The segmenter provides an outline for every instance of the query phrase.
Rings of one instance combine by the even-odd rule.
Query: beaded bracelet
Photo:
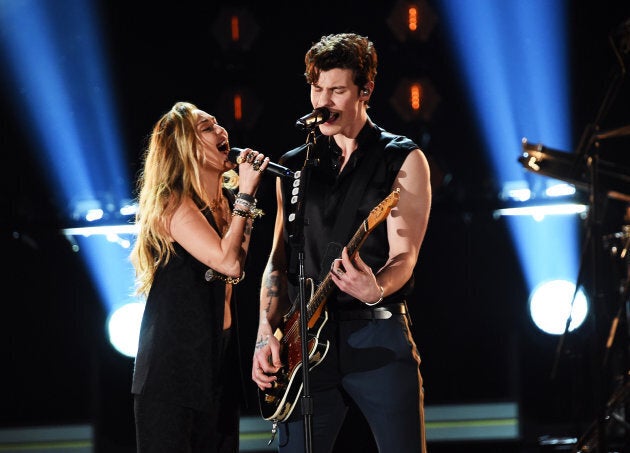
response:
[[[383,301],[384,297],[384,290],[382,286],[380,285],[379,284],[380,292],[380,296],[378,300],[372,303],[364,302],[366,306],[373,306],[378,304]]]
[[[232,212],[232,216],[239,216],[248,219],[253,219],[253,218],[250,211],[249,210],[235,209]]]
[[[226,283],[236,285],[245,278],[245,274],[244,270],[240,277],[235,277],[227,276],[216,271],[210,268],[205,272],[205,280],[209,282],[216,280],[220,280]]]

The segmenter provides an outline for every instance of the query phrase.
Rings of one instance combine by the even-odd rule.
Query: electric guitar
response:
[[[302,356],[300,308],[301,304],[298,296],[290,311],[283,316],[282,326],[277,329],[274,334],[280,343],[283,367],[276,373],[277,379],[271,388],[263,390],[258,389],[259,406],[262,417],[266,420],[277,422],[287,419],[291,415],[303,387],[302,370],[303,363]],[[336,287],[329,272],[314,292],[313,279],[306,279],[306,291],[310,296],[307,306],[308,350],[309,371],[317,366],[325,357],[329,348],[329,341],[323,342],[319,339],[320,333],[328,318],[325,306],[327,299]],[[400,189],[397,188],[374,208],[361,224],[347,245],[349,256],[354,257],[370,233],[387,218],[392,208],[398,204]]]

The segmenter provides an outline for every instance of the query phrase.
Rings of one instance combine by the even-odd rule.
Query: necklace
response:
[[[212,212],[214,213],[222,204],[222,199],[218,200],[220,201],[214,200],[210,201],[209,204],[208,209]]]

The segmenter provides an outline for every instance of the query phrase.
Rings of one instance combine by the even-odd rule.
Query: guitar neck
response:
[[[310,320],[319,307],[326,301],[335,287],[329,272],[328,273],[315,292],[307,305],[307,309],[308,319]],[[367,221],[363,221],[347,245],[348,253],[351,258],[357,252],[367,237],[369,232],[368,228]]]

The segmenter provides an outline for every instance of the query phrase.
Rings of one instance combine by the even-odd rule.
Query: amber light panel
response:
[[[394,36],[401,42],[412,41],[427,42],[438,20],[437,16],[426,0],[419,0],[411,2],[407,0],[398,0],[394,5],[391,12],[387,18],[387,23]]]
[[[238,15],[232,15],[231,18],[230,22],[231,34],[231,39],[233,43],[238,43],[240,40],[240,20]]]
[[[218,12],[212,25],[212,33],[223,50],[230,52],[242,52],[249,51],[256,41],[260,28],[252,13],[245,7],[240,7],[232,6],[223,8]]]
[[[235,121],[239,122],[243,119],[242,102],[243,102],[242,97],[240,93],[235,93],[233,97],[233,99],[234,117]]]
[[[415,83],[410,86],[409,95],[409,101],[411,109],[417,112],[422,108],[423,88],[421,84]]]
[[[390,99],[390,103],[399,115],[406,121],[413,121],[418,120],[429,121],[441,100],[441,98],[430,79],[426,77],[409,79],[405,78],[400,80],[395,91]]]
[[[418,19],[419,13],[418,8],[415,6],[410,6],[408,9],[408,28],[411,32],[415,32],[418,28],[419,18]]]

